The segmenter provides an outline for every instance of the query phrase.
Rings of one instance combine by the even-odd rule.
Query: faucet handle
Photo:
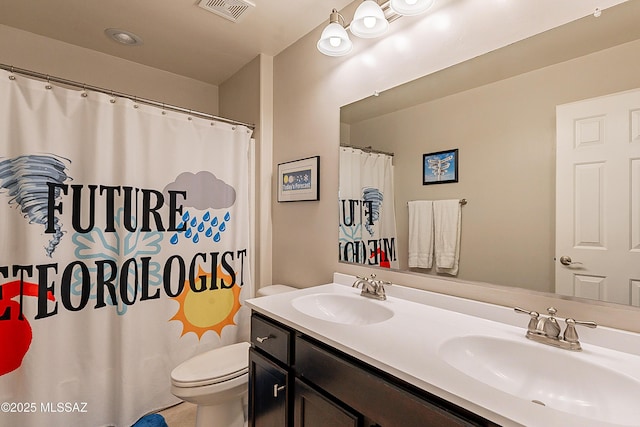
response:
[[[538,313],[534,311],[530,311],[516,306],[515,308],[514,306],[514,311],[518,313],[532,315],[534,312],[536,315],[540,315]]]
[[[584,326],[589,328],[593,329],[597,327],[597,323],[592,321],[578,321],[574,319],[569,319],[574,321],[576,325]]]
[[[536,331],[539,317],[539,313],[535,311],[531,311],[523,309],[519,307],[514,307],[514,311],[518,313],[524,314],[528,314],[531,318],[528,324],[528,329],[531,333]]]
[[[574,325],[578,325],[585,326],[591,328],[597,328],[597,323],[590,321],[577,321],[571,318],[568,318],[565,320],[567,325],[564,334],[564,340],[571,343],[579,343],[579,338]]]
[[[356,277],[357,280],[352,284],[352,287],[358,288],[362,285],[363,289],[365,288],[367,283],[368,283],[369,279],[365,277],[357,276]]]

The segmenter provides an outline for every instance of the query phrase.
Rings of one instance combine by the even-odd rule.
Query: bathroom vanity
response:
[[[495,424],[446,401],[413,386],[294,329],[254,312],[252,316],[252,348],[250,352],[250,426],[330,426],[334,427],[385,426],[494,426]]]
[[[591,331],[578,330],[584,335],[582,353],[547,346],[525,339],[527,319],[509,309],[394,285],[388,289],[386,302],[360,297],[360,291],[350,286],[350,277],[337,276],[340,282],[246,301],[252,309],[249,375],[249,426],[472,426],[637,425],[640,413],[633,396],[640,396],[640,356],[624,346],[640,348],[638,334],[601,328]],[[608,343],[606,348],[593,343]]]

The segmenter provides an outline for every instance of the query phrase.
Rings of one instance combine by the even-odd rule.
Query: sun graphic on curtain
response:
[[[224,274],[218,265],[217,274],[217,289],[210,290],[212,275],[199,268],[198,277],[206,277],[207,290],[200,292],[194,292],[186,281],[183,292],[173,299],[179,302],[180,306],[177,312],[169,321],[176,320],[182,322],[183,328],[181,336],[193,331],[200,339],[208,330],[214,330],[220,337],[224,326],[235,325],[233,318],[241,307],[239,299],[241,288],[237,283],[230,288],[223,288],[219,285],[223,282],[228,283],[232,281],[232,277]]]

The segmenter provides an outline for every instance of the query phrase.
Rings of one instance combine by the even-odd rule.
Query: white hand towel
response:
[[[443,273],[456,276],[458,272],[460,245],[461,217],[461,209],[459,200],[442,200],[433,202],[434,230],[434,239],[436,266],[436,272]]]
[[[432,268],[433,246],[434,242],[433,237],[433,201],[411,201],[408,203],[409,217],[409,243],[408,266],[411,268]]]

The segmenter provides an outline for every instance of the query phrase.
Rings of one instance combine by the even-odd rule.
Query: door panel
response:
[[[625,304],[639,305],[638,286],[640,279],[640,91],[636,90],[582,101],[557,107],[556,209],[556,293]],[[568,257],[572,262],[560,262],[561,257]]]
[[[286,427],[290,425],[288,408],[289,378],[288,372],[251,348],[249,352],[249,426],[254,427]]]

